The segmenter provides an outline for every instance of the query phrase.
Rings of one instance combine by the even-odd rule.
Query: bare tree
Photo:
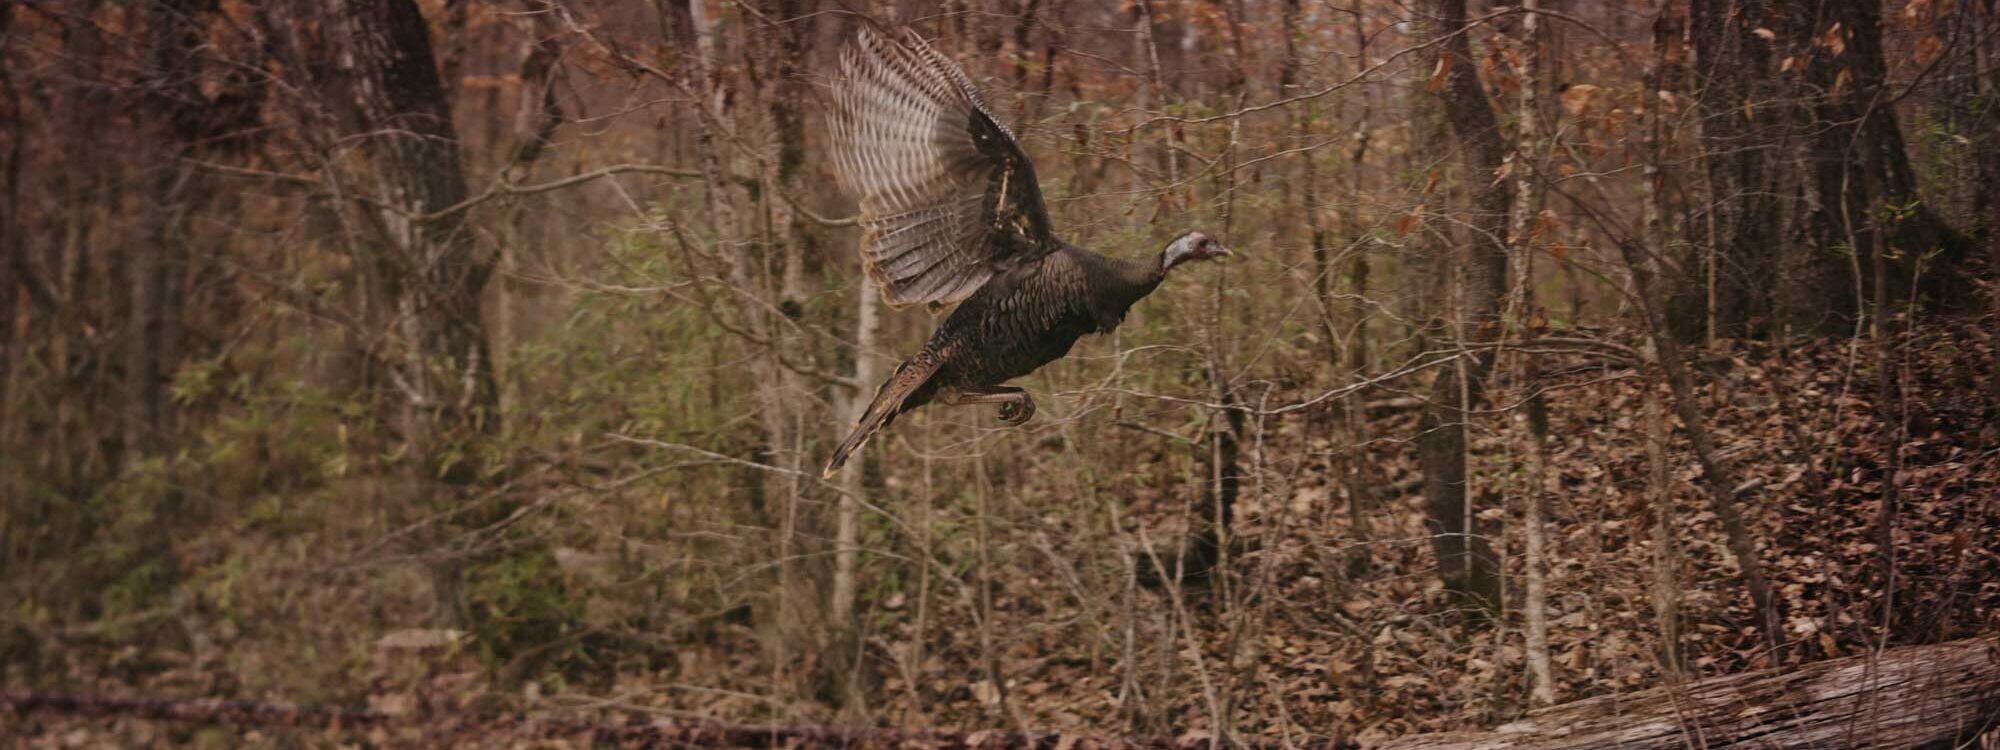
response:
[[[865,453],[843,467],[839,483],[841,494],[836,512],[835,563],[829,617],[836,628],[845,628],[850,634],[859,633],[855,620],[860,579],[860,508],[865,487],[864,476],[867,462]],[[874,354],[880,331],[878,290],[865,273],[857,285],[853,381],[857,383],[876,383],[881,381],[881,360]],[[831,433],[836,441],[863,418],[873,395],[863,388],[850,389],[848,401]],[[865,692],[851,678],[859,672],[850,664],[843,690],[849,707],[865,706]],[[833,647],[852,650],[859,644],[842,638]]]
[[[1896,109],[1901,93],[1889,80],[1883,52],[1881,5],[1870,0],[1838,0],[1825,3],[1784,3],[1779,32],[1794,66],[1803,70],[1797,117],[1811,136],[1807,148],[1812,206],[1806,223],[1817,248],[1847,247],[1849,253],[1816,257],[1796,318],[1809,326],[1836,319],[1863,318],[1872,269],[1855,259],[1868,254],[1874,232],[1886,232],[1897,257],[1885,267],[1897,281],[1922,278],[1919,290],[1939,305],[1958,306],[1970,299],[1962,266],[1972,251],[1972,243],[1921,196]],[[1914,290],[1895,282],[1890,287],[1898,296]],[[1876,213],[1877,205],[1892,207],[1893,215]],[[1915,266],[1921,262],[1926,268],[1919,278]]]
[[[1689,33],[1696,56],[1694,67],[1708,198],[1705,217],[1688,232],[1705,251],[1691,259],[1694,269],[1676,291],[1670,315],[1679,335],[1740,336],[1771,326],[1772,293],[1783,261],[1778,188],[1772,164],[1784,133],[1777,80],[1767,73],[1771,66],[1771,11],[1765,0],[1692,0],[1689,11]]]
[[[1515,189],[1510,236],[1518,271],[1513,293],[1518,308],[1517,329],[1524,335],[1536,334],[1541,320],[1533,290],[1533,273],[1539,223],[1545,196],[1542,173],[1547,151],[1541,132],[1540,94],[1545,43],[1541,31],[1538,0],[1524,0],[1518,76],[1517,146],[1512,155]],[[1520,383],[1525,392],[1528,464],[1524,519],[1525,555],[1525,649],[1530,681],[1530,702],[1537,706],[1556,702],[1548,641],[1548,595],[1547,591],[1548,537],[1545,507],[1548,475],[1548,409],[1541,391],[1539,354],[1521,353]]]
[[[1464,185],[1471,198],[1467,221],[1471,236],[1457,265],[1463,307],[1454,332],[1470,353],[1458,367],[1445,369],[1432,387],[1428,404],[1418,424],[1418,445],[1434,547],[1447,587],[1489,605],[1498,605],[1499,577],[1491,546],[1479,530],[1470,507],[1466,454],[1469,410],[1483,398],[1485,382],[1494,362],[1492,351],[1478,345],[1498,338],[1501,299],[1507,280],[1507,244],[1511,195],[1505,180],[1496,178],[1508,152],[1492,106],[1478,78],[1467,34],[1465,0],[1427,0],[1419,6],[1434,44],[1426,48],[1427,67],[1433,71],[1429,87],[1438,98],[1455,144],[1428,144],[1435,149],[1457,148]]]
[[[1773,662],[1783,660],[1781,619],[1754,542],[1738,506],[1739,485],[1733,471],[1718,451],[1708,425],[1709,419],[1698,399],[1678,340],[1672,333],[1661,310],[1661,296],[1655,259],[1665,252],[1666,192],[1661,186],[1668,174],[1661,156],[1664,117],[1655,112],[1644,124],[1646,157],[1652,169],[1647,184],[1645,244],[1626,238],[1616,240],[1631,280],[1631,295],[1673,396],[1675,408],[1699,462],[1710,503],[1725,529],[1728,547],[1740,567]],[[1662,5],[1655,18],[1653,56],[1646,83],[1648,92],[1656,97],[1669,46],[1677,43],[1680,36],[1679,20],[1672,9]]]
[[[1668,675],[1677,675],[1684,670],[1681,648],[1680,586],[1678,580],[1679,554],[1675,534],[1672,480],[1668,456],[1670,433],[1656,377],[1645,384],[1643,407],[1646,431],[1647,481],[1646,490],[1653,517],[1651,541],[1653,546],[1651,566],[1653,580],[1649,588],[1659,629],[1660,659]]]
[[[374,165],[375,192],[381,203],[369,219],[379,231],[377,261],[400,326],[402,352],[394,376],[402,392],[404,437],[416,448],[421,476],[441,477],[460,485],[478,478],[480,442],[498,429],[496,382],[480,299],[494,266],[494,256],[475,242],[462,204],[469,194],[450,102],[438,71],[426,21],[412,0],[343,0],[328,10],[346,63],[337,82],[338,100],[349,104],[348,125],[359,134]],[[458,624],[471,621],[457,563],[445,559],[433,567],[434,583],[445,618]]]

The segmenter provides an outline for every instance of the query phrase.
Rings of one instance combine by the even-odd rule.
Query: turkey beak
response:
[[[1223,246],[1218,243],[1215,256],[1221,258],[1230,258],[1235,256],[1234,251],[1225,246]]]

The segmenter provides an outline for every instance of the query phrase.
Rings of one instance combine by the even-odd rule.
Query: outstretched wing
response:
[[[910,31],[901,43],[864,28],[843,56],[842,74],[834,85],[830,123],[836,171],[859,200],[864,265],[892,307],[924,302],[950,304],[970,296],[999,269],[1047,254],[1055,245],[1031,162],[1008,129],[991,114],[962,70]]]

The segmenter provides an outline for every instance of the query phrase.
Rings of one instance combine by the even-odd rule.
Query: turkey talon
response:
[[[1002,404],[999,410],[999,418],[1005,424],[1011,426],[1017,426],[1025,423],[1031,419],[1035,412],[1035,406],[1032,400],[1024,399]]]

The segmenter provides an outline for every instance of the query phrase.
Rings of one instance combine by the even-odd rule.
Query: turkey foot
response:
[[[1001,421],[1008,426],[1018,426],[1025,423],[1031,419],[1035,413],[1036,407],[1033,400],[1023,391],[1018,400],[1006,402],[1001,405],[998,415]]]
[[[999,415],[1002,422],[1010,426],[1017,426],[1026,422],[1032,417],[1036,409],[1032,399],[1024,389],[1006,386],[995,386],[986,388],[970,389],[958,389],[941,396],[940,400],[949,405],[965,405],[991,403],[1001,403]]]

